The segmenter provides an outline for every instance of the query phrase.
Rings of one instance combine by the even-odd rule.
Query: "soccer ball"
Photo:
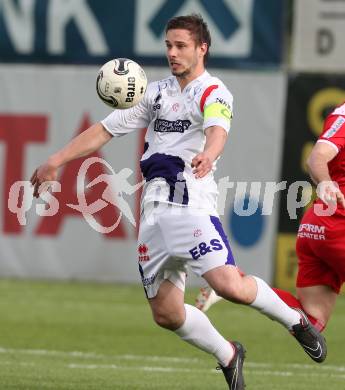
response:
[[[147,85],[147,79],[144,71],[138,63],[126,58],[117,58],[109,61],[101,67],[98,73],[96,85],[97,94],[102,101],[113,108],[122,109],[126,109],[134,106],[140,102],[145,93]]]

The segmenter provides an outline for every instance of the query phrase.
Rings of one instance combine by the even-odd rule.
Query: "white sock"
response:
[[[185,304],[186,319],[183,325],[174,332],[181,337],[185,341],[195,346],[200,349],[213,355],[221,365],[225,367],[228,366],[234,354],[234,349],[230,342],[225,339],[214,327],[206,315],[195,307],[187,304]]]
[[[250,305],[273,320],[275,320],[290,330],[292,326],[297,324],[300,322],[301,316],[297,311],[291,308],[284,302],[280,298],[263,280],[255,276],[252,277],[256,280],[257,286],[257,295],[254,301]]]

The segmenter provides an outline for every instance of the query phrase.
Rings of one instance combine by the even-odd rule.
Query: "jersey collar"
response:
[[[177,80],[176,76],[173,76],[174,84],[180,93],[185,94],[183,93],[187,93],[192,89],[190,88],[194,87],[200,83],[209,76],[209,73],[205,70],[202,74],[188,83],[185,87],[182,92],[179,84]]]

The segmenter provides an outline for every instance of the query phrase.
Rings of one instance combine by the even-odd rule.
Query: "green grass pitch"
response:
[[[173,390],[177,389],[196,390],[218,390],[227,388],[222,374],[215,370],[216,363],[212,357],[179,340],[177,336],[154,325],[141,287],[137,286],[85,283],[70,283],[0,280],[0,389],[26,390],[57,389],[85,390],[89,389],[102,390],[112,389],[125,390]],[[316,390],[320,389],[345,390],[345,355],[344,350],[345,334],[345,297],[341,296],[325,334],[328,344],[329,354],[326,362],[320,365],[313,363],[283,327],[249,308],[223,301],[211,308],[208,316],[226,338],[242,341],[247,349],[247,357],[244,370],[248,390]],[[192,303],[197,290],[187,290],[186,301]]]

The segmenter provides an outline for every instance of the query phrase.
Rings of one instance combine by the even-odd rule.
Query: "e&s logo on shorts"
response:
[[[219,239],[211,239],[209,245],[205,242],[201,242],[196,246],[189,250],[189,252],[194,260],[196,260],[201,257],[205,255],[214,251],[218,251],[223,249],[223,246]]]

